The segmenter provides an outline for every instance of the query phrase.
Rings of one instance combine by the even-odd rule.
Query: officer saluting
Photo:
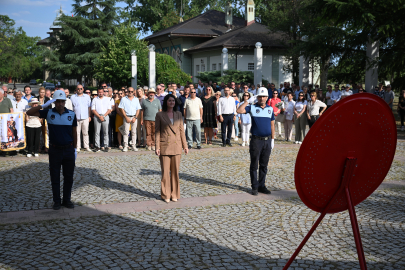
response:
[[[53,99],[40,106],[34,107],[26,112],[28,116],[35,116],[46,119],[47,121],[49,132],[49,164],[52,188],[54,205],[53,206],[53,210],[59,210],[63,206],[70,208],[74,208],[74,205],[71,201],[71,191],[73,183],[73,179],[76,155],[77,135],[76,129],[77,125],[77,120],[74,112],[65,108],[66,96],[65,92],[61,90],[54,91]],[[63,167],[64,184],[63,187],[63,201],[61,201],[60,190],[60,170],[62,165]],[[55,108],[42,110],[42,108],[46,108],[53,103],[55,103]]]
[[[274,139],[275,127],[274,125],[275,119],[272,107],[266,104],[268,96],[268,91],[265,87],[258,88],[257,103],[248,106],[247,102],[242,103],[237,110],[237,113],[241,114],[250,113],[252,120],[250,148],[249,149],[251,160],[250,169],[250,173],[252,189],[252,195],[258,195],[258,192],[268,194],[272,193],[265,187],[265,180],[267,172],[267,167],[271,151],[274,147]],[[257,175],[258,164],[260,165],[259,170],[259,180],[258,182]],[[253,97],[248,101],[253,102],[255,97]]]

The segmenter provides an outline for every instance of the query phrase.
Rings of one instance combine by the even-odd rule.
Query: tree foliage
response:
[[[191,81],[191,76],[181,70],[178,64],[171,56],[164,54],[156,54],[156,79],[157,83],[162,83],[166,84],[176,82],[174,83],[179,83],[183,85],[190,81]]]
[[[117,18],[116,13],[115,0],[75,0],[74,9],[74,16],[72,17],[61,14],[56,25],[61,27],[60,31],[54,31],[55,35],[52,38],[52,49],[47,51],[46,56],[48,59],[46,62],[47,69],[62,76],[75,77],[80,79],[82,75],[92,77],[94,74],[94,67],[97,63],[96,62],[99,57],[103,47],[107,45],[113,34],[114,21]]]
[[[40,72],[42,59],[43,50],[35,44],[41,39],[38,37],[31,37],[27,36],[25,31],[20,27],[16,29],[14,28],[15,22],[6,15],[0,15],[0,64],[0,77],[9,77],[23,79],[29,79],[34,72]]]
[[[223,76],[221,76],[221,71],[212,71],[200,72],[198,76],[196,76],[197,78],[203,82],[208,82],[210,81],[219,83],[219,84],[223,82],[223,83],[227,84],[230,82],[241,82],[254,84],[254,73],[251,71],[229,70],[225,70]],[[263,80],[263,85],[267,85],[268,81],[267,80]]]

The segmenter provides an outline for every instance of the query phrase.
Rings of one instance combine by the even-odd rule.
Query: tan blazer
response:
[[[178,155],[182,153],[182,149],[186,149],[187,147],[183,123],[182,114],[179,112],[173,112],[174,122],[173,126],[166,112],[163,111],[156,114],[155,125],[155,137],[156,149],[160,149],[160,155]]]

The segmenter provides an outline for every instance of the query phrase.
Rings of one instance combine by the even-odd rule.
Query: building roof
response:
[[[46,45],[44,46],[51,44],[51,42],[50,37],[46,37],[48,38],[43,39],[39,41],[38,41],[36,45]]]
[[[214,10],[209,10],[209,11],[185,21],[155,33],[145,38],[144,40],[148,41],[154,38],[161,37],[167,37],[168,35],[175,36],[191,36],[210,37],[214,37],[219,36],[225,33],[228,29],[228,27],[225,23],[225,19],[226,13]],[[246,25],[245,19],[233,16],[233,29],[241,28]]]
[[[185,51],[187,53],[191,53],[195,52],[200,51],[210,50],[218,48],[255,48],[255,44],[259,41],[262,45],[262,48],[271,49],[271,48],[278,49],[287,47],[282,41],[284,38],[282,33],[271,33],[269,29],[265,26],[259,23],[253,23],[253,24],[232,30],[220,36],[207,41],[192,47]]]

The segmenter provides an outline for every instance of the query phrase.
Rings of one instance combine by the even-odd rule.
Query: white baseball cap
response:
[[[267,88],[263,87],[260,87],[257,92],[257,96],[268,96],[268,92]]]
[[[53,95],[53,99],[58,100],[66,100],[66,95],[64,91],[62,90],[56,90]]]

